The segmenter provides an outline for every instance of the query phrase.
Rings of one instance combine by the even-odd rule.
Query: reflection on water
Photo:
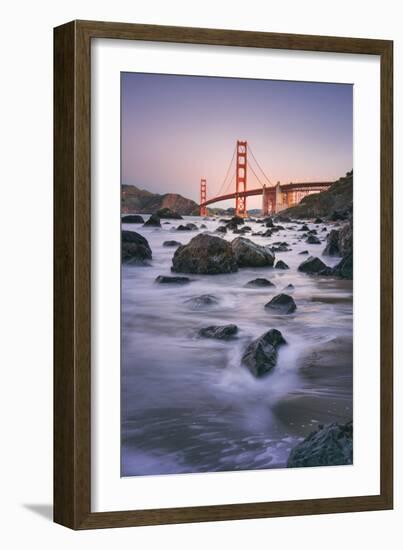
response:
[[[179,224],[173,221],[159,229],[125,224],[122,229],[135,230],[146,237],[153,251],[152,267],[122,267],[122,476],[284,467],[291,448],[314,429],[315,424],[350,420],[352,416],[352,282],[333,278],[314,277],[297,272],[297,267],[307,256],[297,255],[302,249],[320,257],[324,245],[309,245],[299,240],[301,233],[289,227],[269,238],[245,235],[259,244],[288,241],[293,251],[276,253],[276,258],[284,260],[291,268],[285,271],[268,268],[245,268],[233,274],[189,276],[195,280],[186,286],[158,285],[153,280],[159,275],[169,275],[174,249],[161,246],[164,240],[189,241],[198,232],[176,232],[173,228]],[[247,343],[271,328],[279,329],[289,344],[280,349],[277,367],[266,378],[256,380],[239,362]],[[298,307],[294,314],[282,316],[265,310],[263,305],[290,283],[296,287],[292,293]],[[229,342],[196,338],[197,331],[204,325],[236,323],[239,328],[238,338]],[[202,294],[211,294],[218,298],[217,304],[196,308],[186,300]],[[257,277],[267,277],[277,286],[268,288],[244,288],[245,283]],[[218,221],[203,221],[212,232],[218,225]],[[339,258],[321,258],[329,265],[335,265]],[[262,230],[262,225],[248,222],[254,231]],[[230,241],[237,236],[230,233],[224,237]],[[323,238],[327,233],[317,232]]]

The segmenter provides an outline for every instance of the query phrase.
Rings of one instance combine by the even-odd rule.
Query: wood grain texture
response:
[[[393,505],[393,241],[393,42],[382,40],[253,32],[83,21],[74,21],[54,29],[54,348],[54,521],[73,529],[83,529],[256,518],[391,509]],[[91,225],[90,124],[91,38],[103,38],[216,45],[378,55],[381,60],[381,271],[381,487],[379,495],[293,501],[95,513],[91,512],[91,288]]]

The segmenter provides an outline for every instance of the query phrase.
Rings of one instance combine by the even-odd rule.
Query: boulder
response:
[[[219,302],[218,298],[213,295],[206,294],[204,295],[196,296],[186,299],[185,302],[187,304],[193,309],[199,310],[204,308],[213,306],[218,304]]]
[[[299,231],[309,231],[309,227],[305,224],[304,224],[300,227]]]
[[[174,240],[163,241],[163,246],[168,247],[174,247],[181,246],[182,243],[179,242]]]
[[[310,274],[318,274],[329,275],[332,271],[320,258],[311,256],[298,266],[298,271]]]
[[[122,223],[133,224],[143,224],[144,222],[144,220],[142,216],[138,215],[126,215],[122,217]]]
[[[246,283],[245,287],[275,287],[275,286],[272,282],[267,279],[263,278],[257,278],[253,280],[252,280],[247,283]]]
[[[266,218],[266,221],[263,223],[265,223],[266,227],[271,228],[275,227],[274,226],[273,220],[270,218]]]
[[[192,223],[188,223],[184,225],[180,224],[176,229],[178,231],[191,231],[196,230],[198,229],[196,224]]]
[[[239,267],[258,267],[273,266],[274,260],[274,254],[266,247],[258,245],[249,239],[242,237],[238,237],[232,241],[231,245],[235,258],[236,262]]]
[[[323,220],[319,217],[317,217],[314,221],[315,224],[319,224],[323,223]]]
[[[190,281],[192,280],[187,277],[167,276],[163,276],[161,275],[156,277],[155,282],[161,284],[186,284],[192,282]]]
[[[181,215],[166,207],[167,208],[162,208],[158,210],[156,214],[159,218],[170,219],[183,219]]]
[[[304,440],[291,450],[287,463],[287,467],[302,467],[325,466],[348,465],[353,463],[353,425],[351,421],[343,425],[338,423],[330,424],[326,426],[319,425],[318,429],[314,431]]]
[[[227,228],[224,226],[219,226],[215,231],[216,233],[220,233],[224,234],[227,233]]]
[[[250,343],[246,349],[242,357],[242,364],[247,367],[252,374],[256,377],[260,377],[266,375],[276,366],[278,354],[278,347],[287,344],[280,331],[276,329],[272,329]]]
[[[144,226],[161,227],[160,218],[156,214],[152,214],[148,220],[144,223]]]
[[[332,270],[332,274],[339,276],[346,279],[353,279],[353,255],[352,253],[345,256]]]
[[[271,229],[267,229],[264,233],[260,233],[263,235],[261,236],[267,237],[271,237],[272,235],[272,231]]]
[[[328,233],[327,238],[327,243],[325,248],[323,252],[323,255],[334,256],[339,256],[341,255],[339,247],[339,231],[335,229],[333,229]]]
[[[284,261],[280,260],[279,259],[275,265],[275,268],[278,269],[286,270],[290,268],[289,267]]]
[[[123,230],[121,235],[122,245],[122,264],[139,265],[147,265],[152,258],[152,252],[148,242],[143,236],[136,232]]]
[[[317,237],[313,235],[309,235],[306,240],[307,243],[310,244],[320,244],[321,242]]]
[[[287,294],[279,294],[271,299],[264,307],[275,311],[279,313],[286,314],[290,314],[294,312],[297,307],[293,298]]]
[[[231,244],[219,237],[210,235],[203,233],[195,237],[186,245],[180,246],[175,252],[172,262],[172,271],[176,272],[206,274],[211,274],[230,273],[238,270],[235,256]]]
[[[238,331],[238,327],[234,324],[230,324],[222,326],[210,326],[199,329],[198,335],[199,337],[219,339],[222,340],[227,340],[232,338],[236,335]]]

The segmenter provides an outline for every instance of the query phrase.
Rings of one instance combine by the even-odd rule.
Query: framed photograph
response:
[[[54,29],[54,393],[54,521],[74,529],[82,529],[391,509],[393,505],[392,268],[393,144],[393,42],[380,40],[81,21],[74,21]]]

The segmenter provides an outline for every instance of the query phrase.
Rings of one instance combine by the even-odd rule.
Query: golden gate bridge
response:
[[[284,184],[277,183],[273,184],[262,169],[247,141],[237,140],[228,170],[216,196],[207,199],[207,178],[200,179],[200,216],[206,216],[208,205],[235,198],[235,214],[242,217],[247,217],[246,197],[262,195],[262,215],[272,214],[299,203],[304,196],[315,193],[319,193],[329,188],[335,182],[292,182]],[[261,187],[253,188],[247,188],[252,175]],[[232,189],[235,182],[235,191]]]

